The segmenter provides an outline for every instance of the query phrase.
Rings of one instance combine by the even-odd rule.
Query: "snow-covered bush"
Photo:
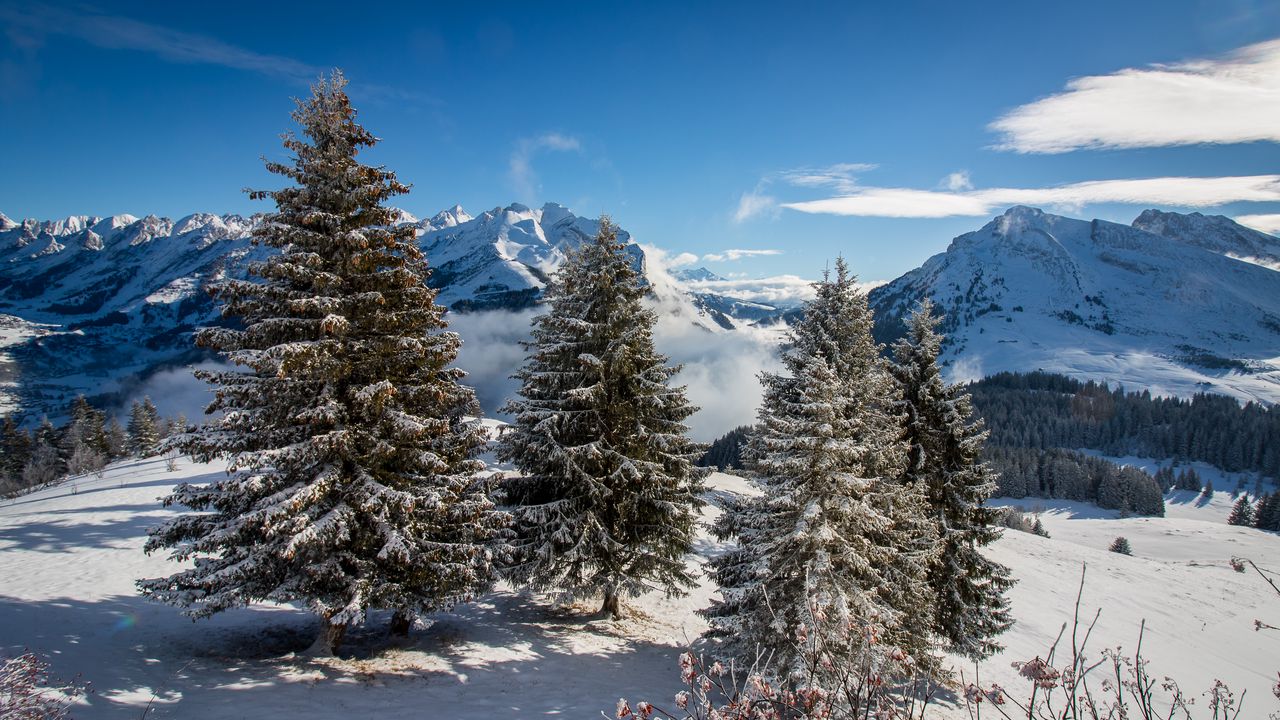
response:
[[[65,683],[52,681],[49,664],[33,653],[27,652],[14,658],[0,660],[0,718],[7,720],[56,720],[69,717],[69,706],[87,691],[87,686],[75,682]]]
[[[686,687],[667,704],[619,700],[614,716],[619,719],[718,720],[833,720],[839,718],[893,718],[900,720],[922,719],[941,685],[926,679],[915,659],[898,647],[882,642],[886,629],[874,620],[859,622],[833,619],[833,608],[814,605],[811,617],[824,627],[798,627],[788,655],[800,660],[781,667],[776,659],[779,653],[761,650],[749,668],[705,660],[689,651],[679,657],[680,676]]]
[[[1117,536],[1108,548],[1112,552],[1127,555],[1132,555],[1132,550],[1129,541],[1124,536]]]

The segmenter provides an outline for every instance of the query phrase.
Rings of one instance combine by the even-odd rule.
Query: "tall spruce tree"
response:
[[[544,292],[549,311],[535,318],[527,359],[516,377],[523,382],[518,397],[503,408],[516,419],[499,443],[498,458],[513,462],[522,474],[506,483],[506,492],[516,523],[515,557],[506,574],[516,583],[540,590],[557,590],[573,597],[603,596],[602,611],[620,617],[622,598],[656,589],[679,595],[695,581],[684,565],[694,538],[705,470],[693,465],[703,449],[688,439],[683,421],[697,409],[687,402],[684,387],[671,387],[668,382],[680,370],[654,349],[652,332],[657,317],[641,303],[646,291],[609,218],[602,218],[597,237],[570,253]]]
[[[198,431],[176,437],[173,442],[200,461],[229,458],[228,478],[204,486],[180,485],[165,502],[195,509],[152,531],[146,550],[171,549],[173,560],[194,560],[194,567],[167,578],[138,581],[144,595],[187,607],[197,618],[259,600],[305,603],[324,620],[313,652],[333,652],[350,624],[362,622],[369,609],[394,609],[393,630],[407,631],[412,615],[444,608],[488,590],[494,581],[494,554],[508,517],[494,507],[474,473],[483,466],[474,457],[487,439],[480,425],[463,417],[477,410],[473,390],[458,383],[464,373],[452,368],[461,340],[445,330],[444,311],[425,282],[428,270],[411,226],[394,227],[395,214],[382,203],[408,190],[390,171],[358,163],[356,154],[377,140],[356,122],[340,71],[315,85],[293,114],[305,138],[287,134],[283,145],[294,154],[289,163],[266,162],[268,170],[297,184],[280,190],[250,192],[251,197],[274,199],[278,209],[256,227],[254,241],[279,251],[250,269],[256,279],[224,281],[215,288],[226,318],[239,318],[244,329],[206,328],[197,333],[197,344],[218,351],[244,371],[198,373],[217,390],[207,412],[223,414]]]
[[[848,664],[877,649],[859,643],[867,626],[875,626],[881,647],[896,646],[910,654],[923,669],[936,665],[930,633],[934,602],[925,574],[935,554],[936,537],[919,485],[898,483],[906,459],[892,403],[898,396],[871,335],[872,316],[843,259],[837,261],[835,277],[816,283],[816,298],[805,306],[803,318],[793,329],[783,360],[788,375],[763,374],[764,393],[757,426],[746,449],[750,467],[765,487],[762,496],[730,504],[712,529],[719,538],[736,538],[737,546],[711,561],[711,570],[723,596],[704,612],[710,622],[709,636],[723,638],[722,652],[750,663],[759,651],[771,652],[780,674],[802,669],[807,660],[796,645],[797,633],[835,633],[852,626],[849,637],[825,637],[821,643]]]
[[[937,528],[941,548],[929,571],[929,581],[936,599],[934,629],[953,651],[980,660],[1001,648],[993,639],[1013,623],[1005,593],[1014,583],[1009,569],[981,555],[980,548],[1000,538],[995,511],[982,505],[996,489],[996,476],[981,459],[986,435],[981,419],[974,419],[970,397],[964,386],[944,382],[938,363],[942,339],[936,328],[938,321],[927,298],[910,318],[907,335],[894,345],[890,370],[902,399],[898,405],[908,450],[903,481],[921,488],[929,504],[929,514]]]

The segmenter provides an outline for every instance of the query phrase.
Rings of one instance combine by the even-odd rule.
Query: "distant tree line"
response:
[[[128,457],[149,457],[159,452],[161,442],[174,432],[186,431],[187,420],[181,415],[171,420],[163,419],[149,397],[133,403],[126,425],[91,405],[81,394],[70,404],[68,422],[57,427],[45,416],[33,431],[23,428],[14,417],[6,417],[0,424],[0,497],[6,497],[57,482],[65,477],[99,472],[111,461]]]
[[[984,457],[997,473],[998,496],[1015,498],[1038,497],[1093,502],[1102,508],[1143,515],[1164,516],[1163,488],[1152,476],[1137,468],[1119,465],[1074,451],[1056,448],[1047,450],[988,446]]]
[[[714,467],[721,471],[729,469],[739,469],[743,467],[743,461],[742,452],[748,440],[752,426],[744,425],[736,428],[712,442],[697,464],[703,467]]]
[[[1280,531],[1280,491],[1268,495],[1264,494],[1258,496],[1251,500],[1248,494],[1241,494],[1232,510],[1227,522],[1232,525],[1252,527],[1265,530]]]
[[[1229,472],[1256,471],[1271,477],[1280,477],[1280,405],[1267,408],[1252,402],[1242,405],[1231,397],[1200,393],[1189,399],[1153,397],[1148,391],[1131,392],[1042,372],[1024,373],[1000,373],[970,384],[975,409],[983,417],[990,432],[988,445],[1028,448],[1091,448],[1107,454],[1203,461]]]

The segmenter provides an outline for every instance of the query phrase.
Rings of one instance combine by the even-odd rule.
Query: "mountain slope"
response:
[[[121,402],[150,374],[176,364],[185,364],[204,357],[192,347],[191,332],[197,327],[222,321],[207,289],[209,282],[225,275],[244,276],[249,263],[271,251],[251,245],[250,234],[261,218],[199,213],[180,219],[75,216],[56,221],[13,221],[0,215],[0,412],[61,415],[72,395],[83,391],[103,407]],[[548,279],[569,252],[597,234],[600,220],[578,216],[566,207],[551,202],[536,210],[517,203],[472,217],[458,205],[423,221],[401,211],[400,222],[414,225],[433,272],[428,283],[440,290],[439,302],[455,310],[521,309],[536,303]],[[706,331],[732,328],[770,315],[776,307],[685,292],[684,282],[662,272],[647,274],[657,300],[672,315]],[[640,272],[646,272],[645,253],[623,229],[619,233]]]
[[[957,237],[945,252],[870,294],[882,341],[898,334],[902,317],[927,294],[946,315],[942,328],[950,337],[944,357],[955,377],[974,378],[1004,370],[1045,370],[1150,389],[1155,393],[1187,395],[1206,390],[1271,402],[1280,401],[1280,272],[1228,256],[1230,252],[1249,252],[1264,258],[1280,241],[1237,227],[1227,219],[1145,212],[1135,226],[1067,218],[1024,207],[1014,207],[979,230]]]

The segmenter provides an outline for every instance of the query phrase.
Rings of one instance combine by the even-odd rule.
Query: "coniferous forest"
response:
[[[1031,448],[1087,448],[1111,455],[1202,461],[1231,472],[1255,471],[1271,478],[1280,477],[1280,406],[1265,407],[1256,403],[1242,404],[1233,398],[1214,394],[1199,394],[1190,399],[1152,396],[1149,391],[1133,392],[1042,372],[1024,373],[998,373],[970,385],[975,408],[990,429],[989,445]]]

